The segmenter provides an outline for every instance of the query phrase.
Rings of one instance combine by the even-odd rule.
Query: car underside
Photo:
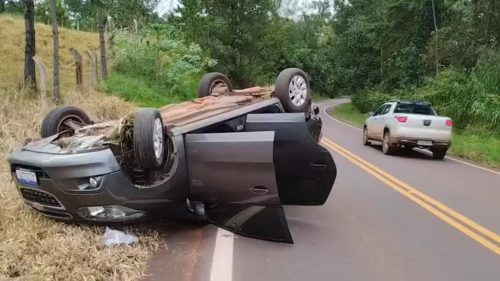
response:
[[[206,220],[234,232],[261,239],[289,243],[293,243],[282,205],[323,205],[328,198],[336,176],[335,162],[329,152],[318,143],[321,137],[321,120],[311,106],[307,77],[293,68],[272,88],[254,88],[233,91],[227,80],[214,85],[216,78],[200,83],[200,91],[209,89],[208,93],[192,101],[157,109],[142,109],[119,120],[91,124],[84,122],[85,117],[61,120],[49,115],[44,122],[50,127],[47,119],[59,120],[56,131],[49,131],[44,138],[26,143],[10,156],[11,170],[21,196],[31,208],[49,217],[62,220],[99,223],[120,222],[132,222],[149,217],[162,217]],[[286,96],[291,97],[302,86],[293,84],[298,74],[307,88],[302,103],[294,102],[301,107],[293,112],[276,93],[286,83]],[[66,107],[67,116],[77,116],[75,109]]]

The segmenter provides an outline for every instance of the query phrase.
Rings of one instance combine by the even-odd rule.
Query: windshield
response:
[[[424,104],[406,103],[401,103],[396,106],[394,113],[403,113],[412,114],[431,115],[436,115],[436,113],[432,106]]]

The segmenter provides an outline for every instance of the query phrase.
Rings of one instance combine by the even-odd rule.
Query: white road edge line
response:
[[[233,261],[233,256],[234,234],[228,231],[221,228],[218,228],[216,236],[215,246],[212,261],[210,276],[210,281],[232,281]]]
[[[445,156],[445,158],[459,163],[485,171],[498,175],[500,175],[500,172],[480,166],[461,160],[449,156]],[[362,129],[345,122],[337,119],[328,114],[326,110],[336,105],[328,105],[323,109],[323,113],[328,117],[334,121],[342,124],[346,126],[350,127],[359,131],[362,131]]]

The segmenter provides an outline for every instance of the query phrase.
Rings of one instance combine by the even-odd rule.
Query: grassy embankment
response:
[[[449,152],[450,154],[475,161],[480,163],[494,167],[500,167],[500,136],[479,129],[475,130],[471,128],[454,132],[453,134],[451,150]],[[350,103],[346,103],[330,109],[329,113],[339,119],[345,121],[358,127],[362,127],[368,115],[360,112],[355,106]]]
[[[159,108],[167,104],[185,101],[196,97],[199,78],[197,76],[186,82],[186,93],[190,93],[185,95],[172,94],[158,83],[153,83],[140,77],[135,76],[132,74],[126,74],[118,72],[111,72],[107,81],[102,86],[102,90],[112,94],[114,94],[123,99],[142,107],[152,107]]]
[[[106,248],[101,240],[104,227],[80,226],[61,223],[45,218],[31,210],[22,202],[11,179],[7,158],[11,151],[26,139],[39,137],[41,118],[54,107],[49,96],[43,102],[39,95],[32,95],[19,87],[22,82],[24,54],[24,23],[22,19],[9,16],[0,16],[0,119],[0,279],[17,280],[137,280],[142,276],[148,259],[159,244],[156,232],[144,228],[128,229],[140,236],[140,241],[137,245]],[[74,68],[69,48],[75,47],[82,53],[89,48],[96,49],[98,45],[98,34],[60,29],[61,83],[61,92],[64,103],[78,106],[84,109],[96,120],[115,119],[132,110],[136,107],[118,98],[88,89],[90,76],[87,58],[84,55],[84,77],[85,93],[74,92]],[[36,24],[36,37],[37,55],[47,66],[48,85],[52,85],[52,35],[50,26]]]

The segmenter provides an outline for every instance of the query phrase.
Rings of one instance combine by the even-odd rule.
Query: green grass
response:
[[[114,72],[109,75],[107,80],[102,85],[102,89],[106,92],[116,95],[127,101],[132,102],[142,107],[154,107],[158,108],[171,103],[176,103],[188,100],[193,98],[196,96],[197,92],[192,88],[197,86],[198,79],[196,79],[196,85],[192,85],[191,81],[187,81],[183,86],[187,89],[182,94],[178,94],[171,90],[164,89],[161,85],[149,82],[149,79],[140,78],[117,72]]]
[[[464,130],[453,132],[452,145],[449,154],[475,161],[482,164],[494,167],[500,167],[500,136],[498,133],[488,132],[482,129],[472,128],[468,128]],[[367,116],[368,115],[362,113],[354,106],[350,103],[339,105],[329,110],[329,114],[341,120],[359,127],[362,127]]]
[[[357,109],[352,103],[345,103],[347,104],[342,104],[335,107],[333,107],[329,109],[329,114],[348,123],[349,123],[358,127],[362,127],[368,115],[360,112]]]
[[[470,132],[470,130],[463,130],[465,131],[454,133],[453,136],[451,150],[452,154],[463,158],[472,160],[494,167],[500,167],[500,137],[487,132]]]
[[[314,102],[318,102],[326,100],[331,99],[330,97],[321,93],[314,92],[312,95],[312,99]]]

